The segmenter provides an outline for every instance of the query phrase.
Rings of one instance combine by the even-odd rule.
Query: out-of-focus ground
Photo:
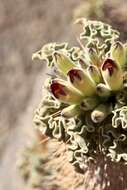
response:
[[[20,190],[26,189],[21,180],[18,176],[15,165],[17,154],[24,146],[24,144],[29,143],[31,138],[33,109],[40,103],[42,82],[45,77],[44,71],[45,67],[40,64],[33,63],[31,59],[32,53],[39,49],[43,44],[54,41],[72,41],[73,35],[71,31],[72,10],[77,6],[80,1],[72,0],[32,0],[1,0],[0,3],[0,56],[1,59],[0,64],[0,190]]]
[[[29,189],[23,183],[16,170],[15,164],[18,152],[24,147],[24,145],[29,143],[32,138],[33,125],[32,123],[33,111],[40,101],[42,82],[45,77],[45,67],[42,65],[37,63],[33,63],[31,59],[32,53],[37,50],[46,43],[54,41],[66,41],[73,42],[75,38],[74,34],[72,31],[72,18],[73,10],[78,6],[80,2],[85,2],[82,0],[19,0],[0,0],[0,66],[0,190],[22,190]],[[123,5],[121,4],[122,8],[117,12],[117,16],[119,14],[120,22],[126,22],[127,18],[124,14],[127,7],[127,3],[123,0]],[[116,13],[112,13],[112,19],[115,21],[116,18],[114,16]],[[121,19],[121,12],[124,15]],[[127,25],[124,30],[127,31]]]

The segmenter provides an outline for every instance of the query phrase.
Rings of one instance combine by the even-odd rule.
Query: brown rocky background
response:
[[[17,171],[15,166],[18,153],[23,149],[24,145],[28,144],[31,142],[33,135],[32,120],[34,108],[38,105],[41,97],[42,86],[42,82],[45,77],[45,67],[40,64],[32,62],[31,57],[32,53],[37,50],[43,45],[48,42],[58,41],[68,41],[73,43],[75,39],[75,35],[72,31],[72,17],[74,9],[84,0],[11,0],[0,0],[0,56],[1,60],[0,65],[0,190],[28,190],[28,187],[24,184]],[[126,0],[122,0],[117,4],[115,0],[111,3],[108,3],[107,8],[105,8],[105,12],[108,18],[102,18],[102,20],[107,19],[107,22],[111,23],[122,31],[125,38],[127,30],[127,12],[126,14],[127,4]],[[126,189],[120,185],[118,189]],[[117,174],[113,179],[117,180]]]

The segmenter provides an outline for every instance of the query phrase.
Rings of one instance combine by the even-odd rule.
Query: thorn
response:
[[[50,137],[46,137],[48,138],[44,139],[38,143],[40,145],[45,143],[50,140]]]

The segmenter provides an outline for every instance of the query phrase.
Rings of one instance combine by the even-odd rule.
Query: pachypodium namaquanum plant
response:
[[[51,71],[48,78],[45,83],[46,95],[42,100],[38,108],[35,113],[34,120],[36,127],[46,135],[50,137],[66,143],[68,150],[69,161],[77,168],[82,170],[85,164],[91,160],[95,160],[99,154],[103,154],[105,158],[109,157],[113,162],[123,162],[123,164],[127,164],[127,48],[126,43],[120,42],[120,33],[112,28],[110,25],[97,21],[91,21],[81,18],[76,22],[82,25],[84,31],[80,34],[79,41],[79,47],[71,47],[66,43],[50,43],[43,46],[41,50],[33,54],[33,59],[38,58],[46,61],[51,68]]]

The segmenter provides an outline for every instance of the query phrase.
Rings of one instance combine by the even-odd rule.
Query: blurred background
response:
[[[32,54],[39,49],[46,43],[55,41],[60,42],[67,41],[72,44],[75,43],[75,35],[72,24],[74,20],[79,17],[85,17],[104,21],[113,25],[115,28],[120,30],[122,39],[126,39],[127,27],[127,0],[112,0],[111,2],[99,0],[31,0],[0,0],[0,75],[0,190],[23,190],[27,189],[28,190],[19,176],[15,165],[18,153],[27,143],[28,145],[33,137],[33,126],[32,119],[34,110],[40,101],[42,93],[42,85],[46,75],[44,74],[46,70],[45,66],[37,61],[32,62],[31,58]]]

